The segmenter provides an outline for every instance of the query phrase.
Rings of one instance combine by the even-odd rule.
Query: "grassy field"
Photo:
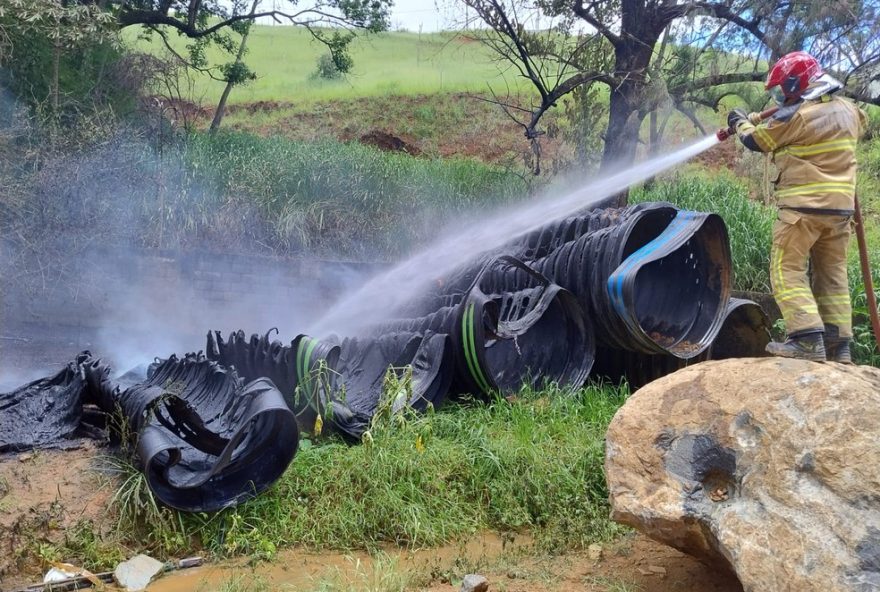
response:
[[[393,95],[429,94],[453,91],[485,91],[488,82],[503,91],[508,84],[516,87],[518,81],[509,74],[505,80],[483,45],[467,37],[451,33],[422,34],[403,32],[390,32],[358,37],[351,45],[354,67],[349,75],[340,80],[325,80],[315,77],[318,58],[327,51],[323,45],[315,41],[306,30],[299,27],[256,25],[248,38],[246,62],[259,79],[232,92],[230,103],[249,103],[257,101],[277,101],[308,105],[336,99]],[[194,101],[214,105],[223,90],[223,83],[212,80],[206,76],[196,76],[193,97]],[[159,53],[165,49],[157,36],[149,40],[138,39],[133,31],[127,41],[134,49]],[[231,58],[212,47],[207,56],[214,63],[230,62]],[[175,49],[183,50],[183,42],[174,37]]]

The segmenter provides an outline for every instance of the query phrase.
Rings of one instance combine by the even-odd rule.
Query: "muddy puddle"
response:
[[[269,590],[308,591],[320,589],[323,583],[329,582],[342,589],[374,585],[391,574],[418,574],[430,579],[444,579],[444,574],[467,572],[467,568],[496,565],[507,559],[514,561],[529,551],[533,542],[529,536],[521,535],[503,537],[496,534],[486,533],[464,543],[428,549],[404,550],[394,547],[371,554],[364,552],[336,553],[316,553],[298,549],[280,551],[271,562],[261,562],[251,566],[245,561],[215,564],[169,573],[149,586],[148,592],[214,591],[231,582],[242,584],[252,581],[263,583]]]

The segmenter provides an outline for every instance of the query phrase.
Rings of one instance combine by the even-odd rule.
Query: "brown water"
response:
[[[391,573],[413,573],[442,579],[444,573],[460,573],[490,565],[495,565],[506,558],[513,560],[523,555],[533,544],[529,537],[520,535],[510,538],[503,538],[496,534],[487,533],[460,544],[428,549],[402,550],[396,547],[372,555],[364,552],[340,553],[312,553],[299,549],[284,550],[272,561],[249,566],[246,561],[240,561],[209,565],[170,573],[149,586],[148,592],[214,591],[224,583],[233,580],[244,582],[257,579],[267,584],[269,590],[308,591],[319,589],[321,582],[331,581],[340,588],[370,588],[377,585],[383,577],[390,577]]]

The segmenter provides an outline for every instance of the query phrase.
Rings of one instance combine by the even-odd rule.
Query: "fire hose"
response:
[[[869,315],[876,344],[880,349],[880,317],[878,311],[876,295],[874,291],[873,282],[870,266],[859,199],[855,195],[854,204],[854,217],[856,234],[859,253],[860,266],[866,295]],[[719,141],[724,141],[736,133],[733,127],[719,129],[715,134]],[[780,106],[774,106],[760,113],[760,120],[765,120],[773,115],[779,110]]]

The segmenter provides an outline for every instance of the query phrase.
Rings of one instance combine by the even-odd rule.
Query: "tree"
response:
[[[392,0],[283,0],[288,10],[257,10],[259,2],[253,3],[249,0],[233,0],[227,3],[214,0],[96,0],[109,2],[121,28],[136,26],[143,27],[146,35],[159,35],[165,46],[188,66],[205,73],[217,80],[234,86],[252,79],[254,75],[243,61],[243,46],[250,24],[260,18],[272,18],[277,22],[305,27],[315,40],[325,45],[336,63],[349,66],[353,62],[348,54],[349,43],[354,39],[356,30],[375,32],[387,29],[389,8]],[[213,65],[208,63],[206,49],[213,44],[235,59],[225,64]],[[188,39],[186,56],[179,54],[169,39],[175,33]]]
[[[223,118],[227,101],[233,87],[244,83],[256,77],[244,64],[243,59],[246,49],[247,39],[249,35],[252,21],[247,21],[247,27],[242,34],[241,39],[235,60],[225,69],[224,74],[226,80],[226,84],[222,93],[209,128],[209,132],[213,133],[219,128]],[[253,0],[250,12],[251,16],[255,14],[261,0]]]
[[[7,3],[0,4],[0,60],[0,66],[8,65],[17,55],[23,60],[29,57],[32,62],[34,55],[40,49],[33,47],[16,48],[17,42],[24,40],[47,40],[51,45],[51,71],[48,81],[48,99],[53,113],[58,114],[61,97],[60,80],[62,52],[113,43],[115,38],[111,31],[114,17],[97,6],[58,2],[54,0],[12,0]],[[34,99],[42,100],[42,96]]]
[[[541,134],[537,124],[545,112],[578,86],[598,82],[609,86],[609,111],[601,168],[633,162],[642,122],[649,113],[670,102],[699,125],[693,111],[694,104],[717,104],[722,97],[742,89],[742,83],[765,79],[767,64],[788,51],[808,48],[850,82],[847,91],[851,96],[877,103],[866,91],[880,62],[878,47],[878,0],[722,0],[714,2],[675,0],[463,0],[490,29],[480,36],[499,58],[528,80],[538,92],[539,103],[524,110],[528,117],[519,121],[532,142]],[[539,31],[526,25],[535,18],[552,25]],[[661,39],[665,31],[677,48],[667,52]],[[723,88],[711,98],[706,92]]]
[[[279,22],[305,27],[316,40],[327,46],[337,64],[352,64],[347,50],[356,30],[379,31],[386,28],[389,8],[393,0],[283,0],[287,10],[257,10],[250,0],[6,0],[0,4],[0,60],[10,55],[5,45],[6,27],[14,31],[33,31],[54,40],[57,67],[62,50],[74,43],[99,43],[109,39],[115,40],[119,31],[128,27],[141,26],[145,35],[158,35],[169,50],[186,64],[233,86],[254,77],[243,61],[242,39],[250,24],[259,18],[271,18]],[[206,49],[213,44],[234,58],[226,64],[209,64]],[[186,51],[181,54],[171,41],[171,34],[187,39]],[[56,72],[52,101],[57,107],[58,81]]]

